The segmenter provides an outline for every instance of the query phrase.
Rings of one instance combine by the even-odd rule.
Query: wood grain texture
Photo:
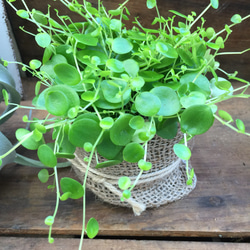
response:
[[[241,237],[250,237],[250,158],[249,154],[250,144],[249,138],[231,131],[215,121],[213,128],[205,134],[196,137],[191,162],[195,170],[198,180],[196,189],[187,197],[177,202],[154,209],[149,209],[140,216],[134,216],[131,209],[118,207],[107,204],[95,199],[94,195],[90,192],[87,193],[87,218],[94,217],[98,220],[100,227],[99,235],[110,237],[116,236],[133,237],[146,237],[150,239],[157,237],[218,237],[222,238]],[[45,184],[41,184],[36,177],[39,170],[12,164],[3,168],[0,172],[0,235],[24,234],[29,235],[47,235],[48,227],[44,225],[44,218],[52,214],[55,204],[55,193],[47,189]],[[81,234],[82,206],[81,200],[70,200],[61,203],[53,230],[53,235],[64,235],[70,237]],[[221,104],[220,108],[229,111],[233,117],[245,120],[246,128],[250,132],[250,119],[249,100],[241,99],[235,99],[231,102],[227,101]],[[14,143],[14,130],[20,125],[20,119],[28,110],[19,110],[7,123],[1,126],[1,131]],[[59,176],[66,176],[75,177],[74,172],[69,168],[59,170]],[[19,148],[19,152],[28,156],[35,157],[35,152]],[[41,112],[33,114],[41,117],[45,114]],[[24,101],[23,104],[30,104],[30,101]]]
[[[209,250],[213,249],[220,250],[245,250],[249,249],[249,244],[245,243],[229,243],[207,242],[182,242],[160,241],[124,240],[84,240],[84,249],[109,250],[162,250],[183,250],[181,249],[190,250]],[[22,250],[44,250],[46,244],[46,250],[54,250],[73,249],[77,249],[79,243],[79,239],[57,238],[54,244],[48,245],[47,240],[42,238],[4,237],[0,237],[1,245],[1,250],[11,250],[15,249]]]
[[[23,19],[19,18],[13,10],[7,5],[6,6],[8,14],[21,55],[23,62],[27,63],[32,59],[37,58],[37,59],[41,58],[42,53],[42,49],[37,46],[33,38],[19,29],[19,26],[24,26],[26,30],[35,33],[37,28],[32,24]],[[211,9],[206,13],[204,17],[207,21],[205,27],[214,26],[216,31],[218,31],[223,28],[225,24],[230,24],[230,18],[237,13],[243,16],[248,15],[250,10],[250,1],[246,0],[240,0],[236,1],[232,0],[220,0],[220,6],[217,10]],[[207,6],[210,0],[180,0],[176,1],[168,0],[158,0],[159,9],[162,16],[166,17],[171,15],[168,10],[176,10],[186,15],[187,15],[194,11],[198,14]],[[250,47],[250,20],[246,20],[241,24],[233,28],[233,32],[227,42],[225,51],[241,51]],[[224,56],[217,59],[223,66],[222,68],[229,72],[240,71],[240,76],[249,80],[250,52],[243,55],[231,56]],[[146,0],[139,0],[133,1],[131,0],[127,5],[131,13],[130,21],[126,22],[127,28],[131,27],[134,17],[139,17],[139,21],[146,27],[149,27],[156,15],[155,10],[148,10],[146,7]],[[61,15],[70,14],[73,20],[78,21],[83,21],[78,16],[71,13],[61,5],[59,1],[40,1],[26,0],[27,3],[31,10],[33,8],[40,10],[45,13],[47,12],[47,4],[51,5],[51,11],[55,8],[59,10]],[[116,9],[123,0],[104,0],[103,2],[107,9]],[[15,3],[18,8],[23,8],[20,0]],[[93,0],[90,0],[94,7],[98,1]]]

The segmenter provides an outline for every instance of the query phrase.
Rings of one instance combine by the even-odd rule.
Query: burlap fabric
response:
[[[131,198],[123,202],[120,199],[122,192],[119,188],[117,183],[121,176],[128,176],[133,183],[140,171],[137,164],[128,163],[124,162],[118,165],[100,169],[95,169],[96,162],[92,162],[91,166],[88,173],[87,183],[86,184],[89,189],[102,200],[111,204],[128,207],[132,207],[135,215],[140,215],[146,208],[155,207],[175,201],[182,198],[190,193],[196,187],[196,176],[194,176],[192,185],[188,186],[186,184],[186,173],[185,164],[177,157],[173,151],[173,145],[178,142],[179,142],[182,137],[182,133],[178,132],[177,136],[171,140],[166,140],[156,135],[148,144],[147,153],[147,161],[152,162],[152,169],[143,173],[139,181],[133,190]],[[76,149],[75,158],[71,160],[73,168],[80,179],[83,180],[86,170],[86,163],[82,159],[87,156],[86,152],[82,149]],[[103,160],[100,156],[99,161]]]

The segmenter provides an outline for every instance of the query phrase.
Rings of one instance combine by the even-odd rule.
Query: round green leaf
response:
[[[139,71],[139,65],[135,60],[131,59],[126,59],[128,60],[123,61],[124,68],[127,73],[128,73],[130,77],[136,77]]]
[[[76,118],[75,122],[80,120],[82,119],[87,119],[85,118],[90,119],[91,119],[97,122],[98,124],[100,121],[98,117],[95,113],[85,113],[80,115]]]
[[[33,138],[36,139],[34,140],[38,142],[43,138],[43,134],[37,129],[36,128],[33,132]]]
[[[235,24],[243,22],[242,21],[242,17],[238,14],[236,14],[232,16],[231,21],[231,22],[235,23]]]
[[[47,169],[44,169],[40,170],[38,174],[38,178],[42,183],[46,183],[48,181],[49,177],[49,173]]]
[[[135,105],[136,109],[141,115],[146,116],[153,116],[157,114],[160,110],[162,105],[161,102],[160,98],[152,93],[148,92],[142,92],[136,97],[135,101]]]
[[[156,5],[156,0],[147,0],[146,4],[148,9],[153,9]]]
[[[214,9],[218,9],[219,5],[219,1],[217,0],[210,0],[211,4]]]
[[[130,52],[133,48],[133,46],[127,39],[118,37],[114,39],[112,45],[112,49],[115,53],[120,54],[125,54]]]
[[[232,31],[228,25],[226,23],[225,28],[226,32],[230,35],[232,32]]]
[[[51,42],[51,38],[49,34],[45,33],[38,33],[35,37],[35,39],[37,43],[40,47],[45,48],[49,46]]]
[[[229,91],[231,88],[231,90],[233,89],[231,83],[229,81],[225,80],[222,79],[224,78],[219,77],[217,82],[215,82],[216,87],[220,89],[220,90],[224,90]]]
[[[175,153],[180,159],[185,160],[189,160],[191,156],[191,152],[189,148],[186,146],[182,144],[175,144],[173,148]]]
[[[143,127],[145,123],[144,119],[142,118],[144,117],[138,116],[134,116],[129,122],[130,127],[136,130],[139,129],[143,128]]]
[[[218,113],[221,118],[226,121],[232,122],[233,120],[232,116],[227,112],[223,110],[219,110]]]
[[[48,112],[52,114],[52,115],[59,116],[66,115],[69,109],[77,107],[80,105],[80,100],[78,95],[75,90],[70,87],[66,85],[55,85],[45,90],[44,97],[44,104]]]
[[[178,128],[178,124],[176,119],[175,118],[173,119],[164,119],[163,121],[159,122],[156,123],[157,132],[158,133],[156,134],[165,139],[172,139],[176,136]]]
[[[245,133],[245,125],[242,120],[238,119],[236,119],[236,125],[239,130],[241,133]]]
[[[111,19],[111,21],[109,27],[113,30],[117,32],[120,32],[122,27],[122,22],[120,20],[116,19]]]
[[[157,51],[161,54],[168,58],[178,58],[178,54],[177,52],[171,44],[160,41],[158,41],[156,45],[156,51]]]
[[[120,100],[121,101],[116,103],[107,101],[107,100],[104,96],[101,90],[100,93],[100,97],[95,103],[96,107],[98,107],[102,109],[108,109],[110,110],[119,109],[126,105],[130,100],[130,96],[129,96],[125,99],[120,99]],[[129,89],[124,93],[124,97],[126,93],[130,93],[131,90]],[[122,94],[120,93],[119,93],[118,96]],[[121,96],[119,97],[121,98]]]
[[[127,34],[129,35],[130,39],[135,40],[141,41],[145,41],[146,39],[146,34],[137,30],[127,30]]]
[[[87,236],[91,239],[95,237],[98,233],[99,229],[99,225],[96,219],[94,218],[90,218],[90,219],[87,224],[86,230]]]
[[[208,27],[206,30],[206,35],[208,39],[211,39],[215,34],[216,33],[213,27]]]
[[[94,37],[90,34],[86,34],[76,33],[77,34],[73,34],[73,36],[76,40],[77,41],[80,43],[90,46],[97,46],[98,40],[98,39]]]
[[[216,46],[217,44],[222,50],[225,46],[224,45],[224,41],[222,37],[221,36],[217,37],[217,38],[215,42]]]
[[[76,121],[72,124],[69,130],[69,140],[74,146],[82,148],[86,142],[89,142],[94,145],[101,132],[101,129],[99,125],[95,120],[85,118]]]
[[[232,85],[231,84],[227,79],[220,77],[219,76],[217,80],[214,78],[210,80],[210,84],[211,92],[212,97],[217,97],[224,94],[232,95],[234,90]]]
[[[41,65],[42,64],[41,61],[34,59],[29,62],[30,68],[34,70],[39,68]]]
[[[144,124],[142,128],[136,130],[133,136],[132,142],[143,143],[151,139],[155,136],[156,132],[156,129],[151,122],[144,122]]]
[[[86,152],[91,152],[93,149],[93,144],[92,144],[89,142],[85,142],[83,147]]]
[[[54,217],[52,216],[47,216],[45,219],[44,224],[45,222],[45,225],[49,226],[53,225],[54,221]]]
[[[192,58],[192,53],[189,51],[181,48],[177,48],[179,49],[177,50],[180,57],[183,61],[183,62],[189,66],[191,66],[195,63],[194,62]]]
[[[125,100],[126,100],[130,97],[131,91],[132,90],[128,89],[127,88],[127,84],[125,81],[117,80],[105,80],[101,82],[101,87],[103,95],[106,100],[111,103],[120,103]],[[126,91],[124,92],[125,89],[127,89]]]
[[[138,162],[138,166],[141,170],[146,171],[150,170],[152,167],[152,163],[151,162],[147,162],[143,159],[142,159]]]
[[[16,14],[20,17],[26,19],[30,18],[29,17],[29,15],[28,11],[21,9],[19,10],[17,10]]]
[[[63,63],[67,63],[67,60],[63,55],[57,54],[53,56],[52,57],[51,59],[46,61],[47,62],[43,64],[40,69],[41,72],[45,72],[49,76],[52,78],[55,78],[56,76],[55,71],[54,73],[54,69],[55,65]],[[49,57],[51,56],[50,54]],[[46,52],[46,49],[45,50]]]
[[[54,243],[54,238],[50,237],[49,236],[48,241],[51,245],[52,244]]]
[[[209,128],[213,125],[214,119],[213,113],[210,107],[206,105],[195,105],[188,108],[182,113],[181,118],[181,122],[180,122],[182,130],[192,135],[195,135],[202,134],[209,130]]]
[[[123,151],[123,157],[125,161],[133,163],[137,162],[143,158],[144,156],[144,150],[142,146],[139,143],[133,142],[126,145]]]
[[[60,63],[62,64],[58,64],[54,67],[54,71],[56,75],[59,79],[61,81],[65,84],[70,85],[77,85],[81,80],[80,74],[79,73],[77,69],[73,66],[69,64],[65,63]]]
[[[67,177],[62,177],[60,181],[60,185],[63,193],[70,193],[69,198],[74,199],[78,199],[82,197],[83,197],[84,193],[84,189],[82,185],[77,181],[71,178]]]
[[[197,91],[195,91],[191,92],[188,96],[183,96],[180,100],[181,103],[184,108],[187,108],[193,105],[205,104],[206,100],[206,96],[202,93]]]
[[[69,192],[65,192],[67,193],[63,193],[60,197],[60,200],[63,201],[65,201],[70,198],[71,193]]]
[[[120,15],[123,11],[123,10],[119,8],[120,9],[110,10],[108,12],[109,14],[115,16],[116,16]]]
[[[45,104],[47,111],[53,115],[58,116],[60,116],[65,115],[69,109],[70,105],[70,103],[66,95],[61,91],[49,90],[46,94]]]
[[[34,18],[36,22],[44,25],[47,25],[48,21],[47,17],[40,11],[33,9],[32,12],[32,17]]]
[[[116,120],[114,124],[110,130],[110,138],[112,142],[116,145],[123,146],[127,145],[131,140],[135,131],[133,128],[131,128],[129,124],[130,120],[133,116],[129,114],[123,114]]]
[[[100,97],[101,96],[97,95],[95,91],[87,91],[81,94],[81,99],[88,102],[92,102],[99,99]]]
[[[131,191],[129,190],[124,190],[122,194],[122,198],[129,199],[131,196]]]
[[[144,86],[145,82],[144,78],[140,76],[133,78],[130,83],[131,89],[134,91],[138,91]]]
[[[113,126],[114,122],[113,118],[109,117],[107,117],[103,118],[100,122],[100,127],[103,129],[109,129]]]
[[[73,107],[69,109],[67,113],[68,117],[71,119],[75,118],[77,116],[78,112],[78,107]]]
[[[197,73],[189,73],[185,74],[181,77],[180,82],[183,86],[183,84],[187,84],[194,83],[200,90],[204,91],[204,94],[210,95],[210,83],[208,79],[203,75],[199,75],[197,78]],[[195,89],[192,90],[195,91]]]
[[[220,45],[216,44],[218,43],[207,42],[206,45],[211,48],[215,50],[219,50],[220,49]]]
[[[118,185],[121,190],[125,190],[129,188],[131,184],[131,182],[130,178],[126,176],[123,176],[119,178]]]
[[[145,82],[154,82],[159,80],[163,78],[164,76],[164,74],[160,74],[154,71],[143,71],[139,72],[139,75],[143,78]]]
[[[24,147],[30,150],[36,150],[41,145],[42,141],[36,141],[34,137],[29,130],[23,128],[19,128],[16,132],[16,137],[18,141],[22,141],[26,136],[27,138],[22,144]]]
[[[89,61],[89,60],[86,59],[86,55],[87,56],[90,58],[94,57],[94,56],[99,58],[100,60],[100,65],[105,65],[107,60],[108,60],[108,57],[104,52],[96,50],[86,49],[82,49],[84,50],[81,50],[76,53],[77,59],[81,61],[84,64],[88,65]]]
[[[150,92],[151,93],[158,97],[160,99],[161,105],[160,109],[157,114],[157,115],[164,116],[170,116],[178,113],[181,107],[179,98],[174,90],[168,87],[163,86],[159,86],[152,89]],[[147,99],[150,100],[149,104],[151,105],[151,99]]]
[[[116,73],[120,73],[124,72],[125,68],[124,70],[124,66],[122,62],[116,59],[115,59],[111,58],[113,59],[108,59],[106,62],[106,66],[112,71]]]
[[[39,159],[44,165],[48,167],[52,167],[52,168],[56,166],[57,164],[57,159],[53,151],[48,145],[44,144],[40,146],[39,147],[37,153]]]

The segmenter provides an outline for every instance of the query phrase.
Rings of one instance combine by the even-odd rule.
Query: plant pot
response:
[[[136,186],[132,191],[131,198],[128,199],[122,202],[120,199],[122,192],[118,186],[118,181],[121,176],[129,176],[133,184],[140,171],[138,167],[137,163],[130,163],[124,162],[118,165],[105,168],[97,169],[94,168],[96,163],[92,161],[88,174],[86,185],[94,194],[102,200],[111,204],[126,207],[132,207],[135,215],[139,215],[147,208],[158,207],[161,205],[173,202],[182,198],[190,193],[196,187],[196,176],[194,176],[192,185],[186,185],[186,165],[176,155],[173,150],[173,145],[179,142],[183,137],[182,133],[178,132],[177,136],[171,140],[162,139],[161,137],[156,136],[148,143],[147,156],[147,161],[152,162],[152,168],[148,171],[144,171]],[[73,169],[81,180],[83,181],[87,166],[83,160],[88,154],[82,149],[77,149],[75,153],[75,158],[71,160]],[[100,156],[100,161],[102,161]]]

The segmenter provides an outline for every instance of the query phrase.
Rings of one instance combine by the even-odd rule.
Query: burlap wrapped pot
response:
[[[186,185],[186,173],[185,164],[177,157],[173,151],[173,145],[181,140],[183,136],[182,132],[178,132],[177,136],[171,140],[162,139],[161,137],[156,136],[148,143],[147,154],[147,161],[152,162],[152,168],[148,171],[144,171],[139,181],[133,190],[131,198],[123,202],[120,199],[122,192],[119,188],[117,183],[121,176],[129,176],[133,184],[140,171],[137,164],[124,162],[118,165],[99,169],[95,169],[96,162],[92,162],[88,174],[86,185],[94,194],[102,200],[111,204],[128,207],[132,207],[135,215],[140,215],[146,208],[155,207],[178,200],[189,194],[196,187],[196,176],[194,176],[192,185]],[[77,149],[75,153],[75,158],[71,160],[73,168],[80,179],[83,180],[85,175],[87,165],[83,160],[88,154],[82,149]],[[99,162],[104,160],[100,157]]]

